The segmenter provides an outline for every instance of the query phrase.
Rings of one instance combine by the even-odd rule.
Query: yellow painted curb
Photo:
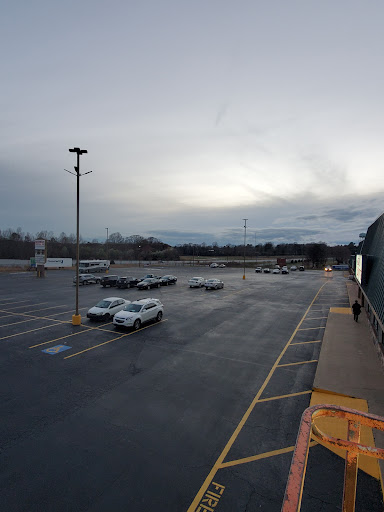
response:
[[[363,412],[368,413],[368,404],[366,400],[331,393],[314,391],[312,394],[310,405],[325,404],[343,406]],[[347,420],[329,417],[316,419],[316,424],[322,432],[334,437],[347,440]],[[358,465],[361,470],[375,478],[381,481],[381,473],[377,459],[363,455],[359,455]],[[362,425],[361,432],[361,437],[360,442],[365,445],[374,447],[375,445],[372,429]],[[319,444],[325,446],[337,455],[345,459],[345,450],[331,447],[319,441]]]
[[[347,314],[351,315],[352,313],[352,312],[350,308],[340,307],[331,307],[330,310],[331,313]]]

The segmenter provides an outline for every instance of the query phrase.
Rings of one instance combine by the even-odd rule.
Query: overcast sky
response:
[[[56,234],[76,232],[76,178],[63,170],[75,171],[76,157],[67,150],[76,146],[89,151],[81,157],[80,172],[93,172],[80,178],[80,231],[83,238],[105,240],[107,226],[110,234],[153,236],[172,245],[183,243],[242,243],[246,217],[248,243],[315,242],[340,243],[359,242],[359,236],[383,211],[384,122],[383,1],[319,0],[3,0],[0,21],[1,64],[0,187],[0,229],[21,227],[24,232],[52,231]]]

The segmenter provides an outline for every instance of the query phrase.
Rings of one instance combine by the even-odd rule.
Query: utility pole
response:
[[[87,153],[87,150],[82,150],[77,147],[68,150],[69,152],[73,152],[77,154],[77,164],[74,168],[76,172],[76,174],[65,169],[68,172],[75,175],[77,178],[77,231],[76,254],[76,310],[75,315],[72,316],[72,325],[81,325],[81,316],[79,313],[79,302],[78,298],[79,292],[79,204],[80,182],[80,155]],[[88,174],[93,171],[88,172],[83,174]]]
[[[245,268],[246,250],[246,228],[247,220],[249,219],[243,219],[245,224],[244,225],[244,267],[243,280],[245,280]]]
[[[107,235],[106,240],[106,259],[109,260],[109,239],[108,232],[109,228],[107,227],[105,228],[106,230]]]

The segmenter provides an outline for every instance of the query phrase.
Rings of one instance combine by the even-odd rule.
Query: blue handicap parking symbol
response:
[[[51,347],[47,349],[42,350],[42,352],[52,355],[54,355],[59,354],[57,353],[73,348],[65,345],[59,345],[57,346]]]

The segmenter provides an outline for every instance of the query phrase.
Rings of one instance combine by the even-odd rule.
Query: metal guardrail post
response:
[[[311,437],[325,444],[346,450],[346,458],[344,479],[343,502],[342,508],[343,512],[354,512],[356,491],[358,463],[358,455],[362,454],[379,459],[384,459],[384,449],[372,447],[360,444],[360,433],[362,425],[384,431],[384,418],[344,407],[324,404],[310,407],[305,410],[302,416],[292,461],[281,512],[300,512],[310,441]],[[321,417],[335,417],[344,419],[348,421],[348,439],[344,440],[329,436],[320,431],[313,421]]]

